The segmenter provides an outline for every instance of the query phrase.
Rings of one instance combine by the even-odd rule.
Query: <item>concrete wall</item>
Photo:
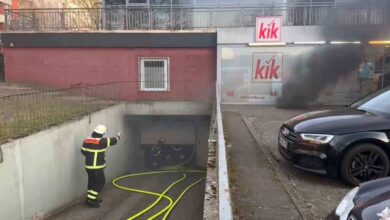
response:
[[[110,148],[107,154],[106,184],[110,184],[109,180],[124,174],[130,173],[142,168],[142,164],[137,158],[141,156],[139,147],[140,139],[139,129],[132,127],[124,116],[141,114],[160,115],[170,115],[174,114],[185,115],[208,115],[211,111],[211,104],[204,103],[172,102],[148,103],[137,103],[121,104],[100,111],[76,121],[69,122],[11,142],[1,145],[4,160],[0,165],[0,219],[14,220],[23,219],[31,219],[38,212],[49,213],[81,197],[86,192],[87,176],[84,167],[84,159],[80,152],[80,148],[84,138],[88,136],[96,125],[103,124],[107,125],[109,135],[113,135],[121,129],[123,137],[118,145]],[[202,162],[207,156],[207,149],[202,149]]]
[[[84,138],[88,136],[97,124],[105,124],[108,128],[108,134],[114,134],[120,130],[125,130],[125,134],[130,132],[128,127],[126,130],[123,121],[123,117],[125,113],[125,105],[117,105],[93,114],[89,117],[85,117],[80,120],[49,129],[27,137],[10,142],[1,146],[4,154],[4,162],[0,164],[0,174],[1,178],[0,185],[0,219],[31,219],[34,214],[38,212],[50,212],[82,196],[86,191],[87,178],[86,173],[83,167],[83,157],[80,152],[80,147]],[[107,156],[107,167],[106,172],[107,178],[107,182],[113,178],[126,173],[131,169],[130,160],[129,156],[131,152],[131,139],[124,135],[124,137],[118,145],[109,149]]]
[[[212,110],[211,102],[165,102],[159,101],[161,102],[144,102],[132,103],[126,106],[126,112],[130,115],[209,115]]]

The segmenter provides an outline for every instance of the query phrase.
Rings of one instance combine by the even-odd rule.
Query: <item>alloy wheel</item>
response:
[[[364,152],[359,152],[354,155],[350,163],[349,170],[349,174],[360,182],[364,182],[370,180],[376,179],[385,176],[385,166],[384,162],[385,158],[382,158],[382,157],[379,153],[371,151],[362,151]]]

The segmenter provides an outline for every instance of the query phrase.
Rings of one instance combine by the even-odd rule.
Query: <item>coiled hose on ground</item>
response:
[[[165,170],[163,171],[157,171],[142,173],[131,174],[119,177],[113,180],[112,182],[115,187],[125,191],[139,193],[154,196],[158,198],[150,205],[146,208],[139,212],[128,218],[128,220],[132,220],[140,217],[156,206],[163,199],[167,200],[169,204],[164,208],[157,213],[152,216],[147,219],[152,220],[157,218],[163,215],[162,219],[165,220],[167,219],[175,207],[180,201],[182,198],[191,188],[205,180],[205,176],[195,181],[185,188],[181,193],[175,200],[172,198],[166,195],[174,186],[183,181],[187,178],[187,174],[192,173],[206,173],[206,171],[198,170]],[[131,188],[119,185],[117,182],[122,179],[143,176],[157,175],[168,174],[172,173],[182,173],[182,177],[174,182],[165,189],[162,193],[158,193],[150,191],[139,189]]]
[[[161,216],[163,220],[167,219],[175,207],[180,201],[187,192],[196,185],[200,183],[205,180],[205,176],[193,182],[184,189],[181,193],[175,200],[172,198],[166,195],[173,187],[183,181],[187,178],[187,174],[196,173],[206,173],[206,171],[200,170],[186,170],[183,166],[191,161],[194,156],[195,152],[195,147],[192,152],[190,157],[184,162],[174,166],[165,167],[165,170],[156,171],[141,173],[131,174],[119,177],[113,180],[112,183],[115,187],[125,191],[138,193],[158,197],[151,205],[139,212],[128,218],[128,220],[136,219],[147,213],[147,212],[155,207],[163,199],[167,200],[169,204],[164,208],[157,213],[152,216],[147,219],[152,220],[157,218]],[[160,175],[167,174],[171,174],[174,173],[181,173],[182,177],[174,182],[170,185],[161,193],[153,192],[140,189],[131,188],[119,185],[117,182],[123,179],[136,177],[143,176]]]

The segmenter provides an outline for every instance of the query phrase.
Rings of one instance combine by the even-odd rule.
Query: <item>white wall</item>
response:
[[[356,41],[367,38],[368,40],[387,39],[390,34],[390,25],[368,25],[364,26],[354,25],[350,26],[282,26],[282,34],[281,38],[283,42],[294,42],[327,41]],[[247,45],[255,42],[255,27],[249,27],[245,28],[217,28],[217,41],[218,45],[225,45],[229,44],[232,45],[242,44]],[[330,35],[329,32],[332,32],[331,36],[323,36],[325,35]]]
[[[114,134],[120,130],[124,130],[123,117],[125,113],[125,105],[121,104],[98,112],[74,122],[70,122],[6,144],[1,146],[4,154],[4,162],[0,164],[0,219],[31,219],[34,214],[38,212],[42,212],[46,213],[54,210],[80,197],[85,193],[87,181],[86,173],[83,167],[83,157],[80,152],[80,148],[84,138],[89,136],[94,127],[98,124],[105,124],[108,128],[108,134]],[[106,172],[107,178],[107,182],[117,176],[127,173],[129,169],[129,151],[128,147],[131,140],[127,138],[123,138],[119,144],[108,151],[107,158],[107,167]]]
[[[126,110],[128,114],[133,115],[209,115],[211,111],[211,102],[139,102],[137,103],[132,103],[126,106]]]
[[[218,29],[217,65],[218,83],[223,104],[248,104],[275,105],[278,99],[283,93],[283,83],[292,77],[298,77],[296,73],[297,66],[304,66],[305,62],[316,48],[329,46],[307,45],[263,46],[250,46],[247,44],[255,42],[255,27],[251,28],[222,28]],[[334,40],[337,41],[354,41],[363,36],[368,37],[367,39],[375,39],[373,35],[382,36],[389,36],[390,32],[390,28],[382,28],[375,26],[366,26],[362,30],[360,26],[347,28],[343,27],[295,26],[284,26],[282,30],[282,42],[308,42]],[[322,104],[337,105],[344,104],[348,104],[362,95],[360,91],[357,70],[350,73],[338,82],[332,85],[321,95],[317,101]],[[282,54],[282,61],[279,70],[280,76],[280,81],[262,83],[252,82],[256,71],[255,61],[255,54]],[[371,47],[367,49],[367,60],[374,60],[375,56],[383,54],[383,50],[379,47]],[[326,34],[326,30],[330,30],[334,32],[331,39],[327,39]],[[353,31],[353,34],[347,34],[348,31]]]

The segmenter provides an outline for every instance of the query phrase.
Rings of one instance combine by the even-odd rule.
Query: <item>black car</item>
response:
[[[346,194],[342,201],[339,204],[336,210],[329,215],[326,219],[329,220],[362,220],[385,219],[390,219],[390,178],[383,178],[376,180],[372,181],[361,184],[360,187],[356,187]]]
[[[390,134],[390,86],[371,94],[359,100],[347,107],[339,109],[311,112],[299,115],[289,120],[282,125],[279,135],[279,150],[282,156],[293,163],[297,167],[302,169],[335,177],[340,176],[348,183],[352,185],[357,185],[363,182],[387,176],[389,172],[390,144],[389,142]]]

